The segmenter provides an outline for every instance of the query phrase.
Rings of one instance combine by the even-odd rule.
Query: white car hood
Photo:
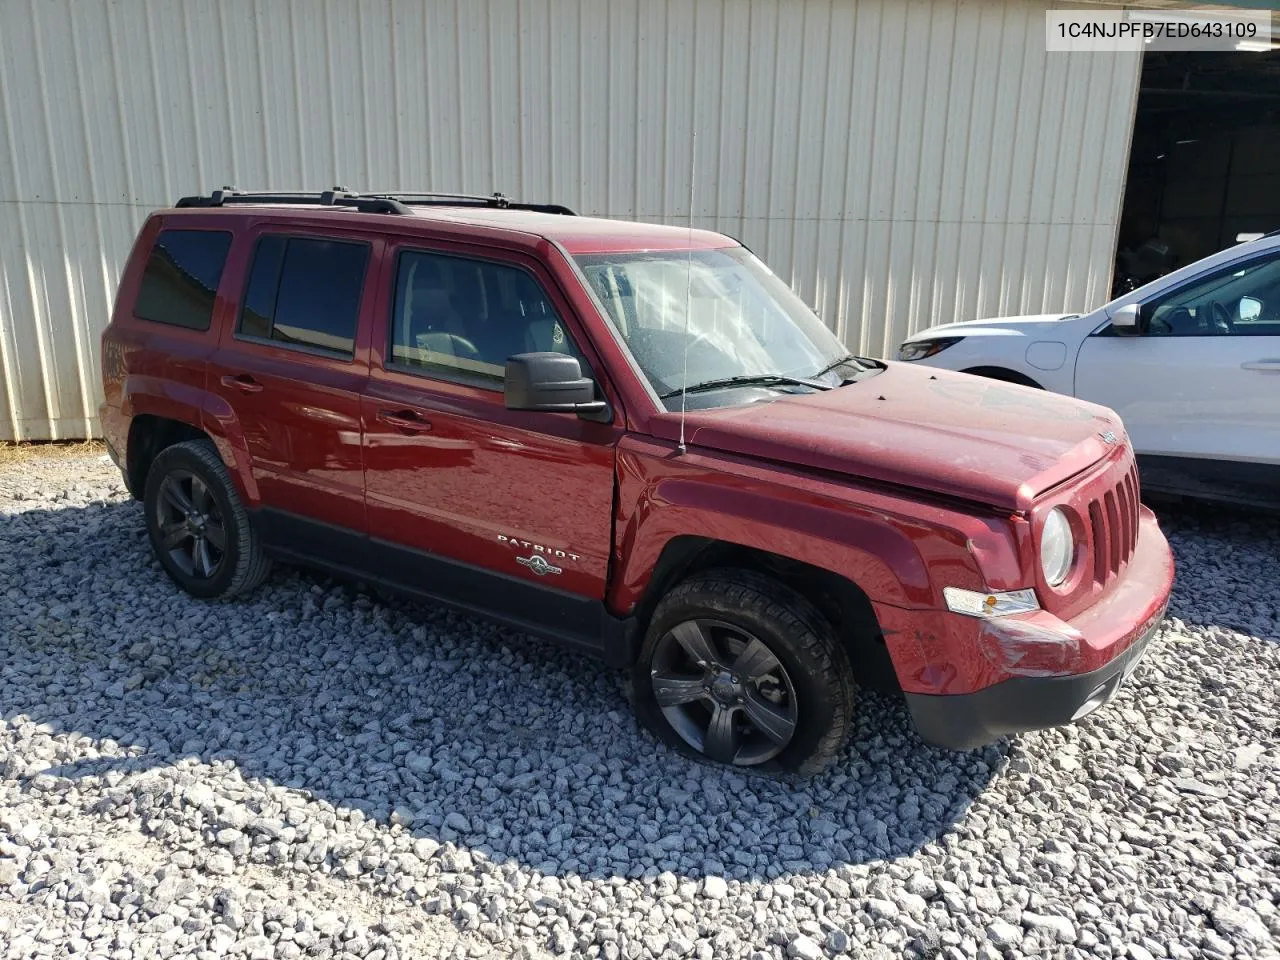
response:
[[[1034,333],[1038,336],[1044,336],[1047,327],[1081,316],[1075,313],[1052,313],[968,321],[932,327],[909,336],[905,342],[928,340],[949,336],[1015,336],[1027,333]]]

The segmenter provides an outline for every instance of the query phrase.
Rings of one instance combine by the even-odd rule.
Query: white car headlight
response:
[[[899,361],[914,361],[930,357],[959,342],[963,337],[945,337],[904,343],[900,345],[898,356]]]
[[[1052,586],[1058,586],[1068,577],[1074,557],[1075,545],[1070,523],[1062,507],[1054,507],[1046,516],[1041,535],[1040,556],[1043,573],[1048,584]]]

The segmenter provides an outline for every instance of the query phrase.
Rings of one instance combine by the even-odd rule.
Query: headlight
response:
[[[1070,524],[1066,514],[1060,507],[1054,507],[1046,516],[1041,535],[1040,556],[1043,573],[1048,584],[1052,586],[1058,586],[1065,580],[1070,570],[1074,556],[1075,546]]]
[[[898,359],[902,361],[914,361],[930,357],[959,342],[963,337],[951,337],[902,343],[899,350]]]

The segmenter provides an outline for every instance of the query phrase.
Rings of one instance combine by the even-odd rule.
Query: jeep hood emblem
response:
[[[562,568],[554,565],[549,562],[540,554],[533,554],[532,556],[526,557],[516,557],[517,562],[529,568],[531,571],[539,576],[544,576],[548,574],[562,574]]]

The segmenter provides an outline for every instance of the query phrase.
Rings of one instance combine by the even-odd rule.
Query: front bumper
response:
[[[1007,735],[1066,724],[1080,719],[1107,703],[1136,668],[1160,624],[1161,615],[1128,649],[1102,668],[1083,674],[1049,677],[1016,677],[970,694],[945,695],[905,694],[918,734],[929,743],[953,749],[966,750],[982,746]]]
[[[966,658],[977,674],[991,677],[977,689],[932,693],[906,687],[905,696],[918,732],[928,742],[956,749],[972,749],[1010,734],[1078,721],[1109,701],[1136,667],[1164,617],[1173,581],[1173,557],[1152,513],[1142,507],[1137,548],[1114,591],[1071,621],[1062,621],[1042,611],[1027,618],[1011,617],[985,621],[969,647],[979,655]]]

